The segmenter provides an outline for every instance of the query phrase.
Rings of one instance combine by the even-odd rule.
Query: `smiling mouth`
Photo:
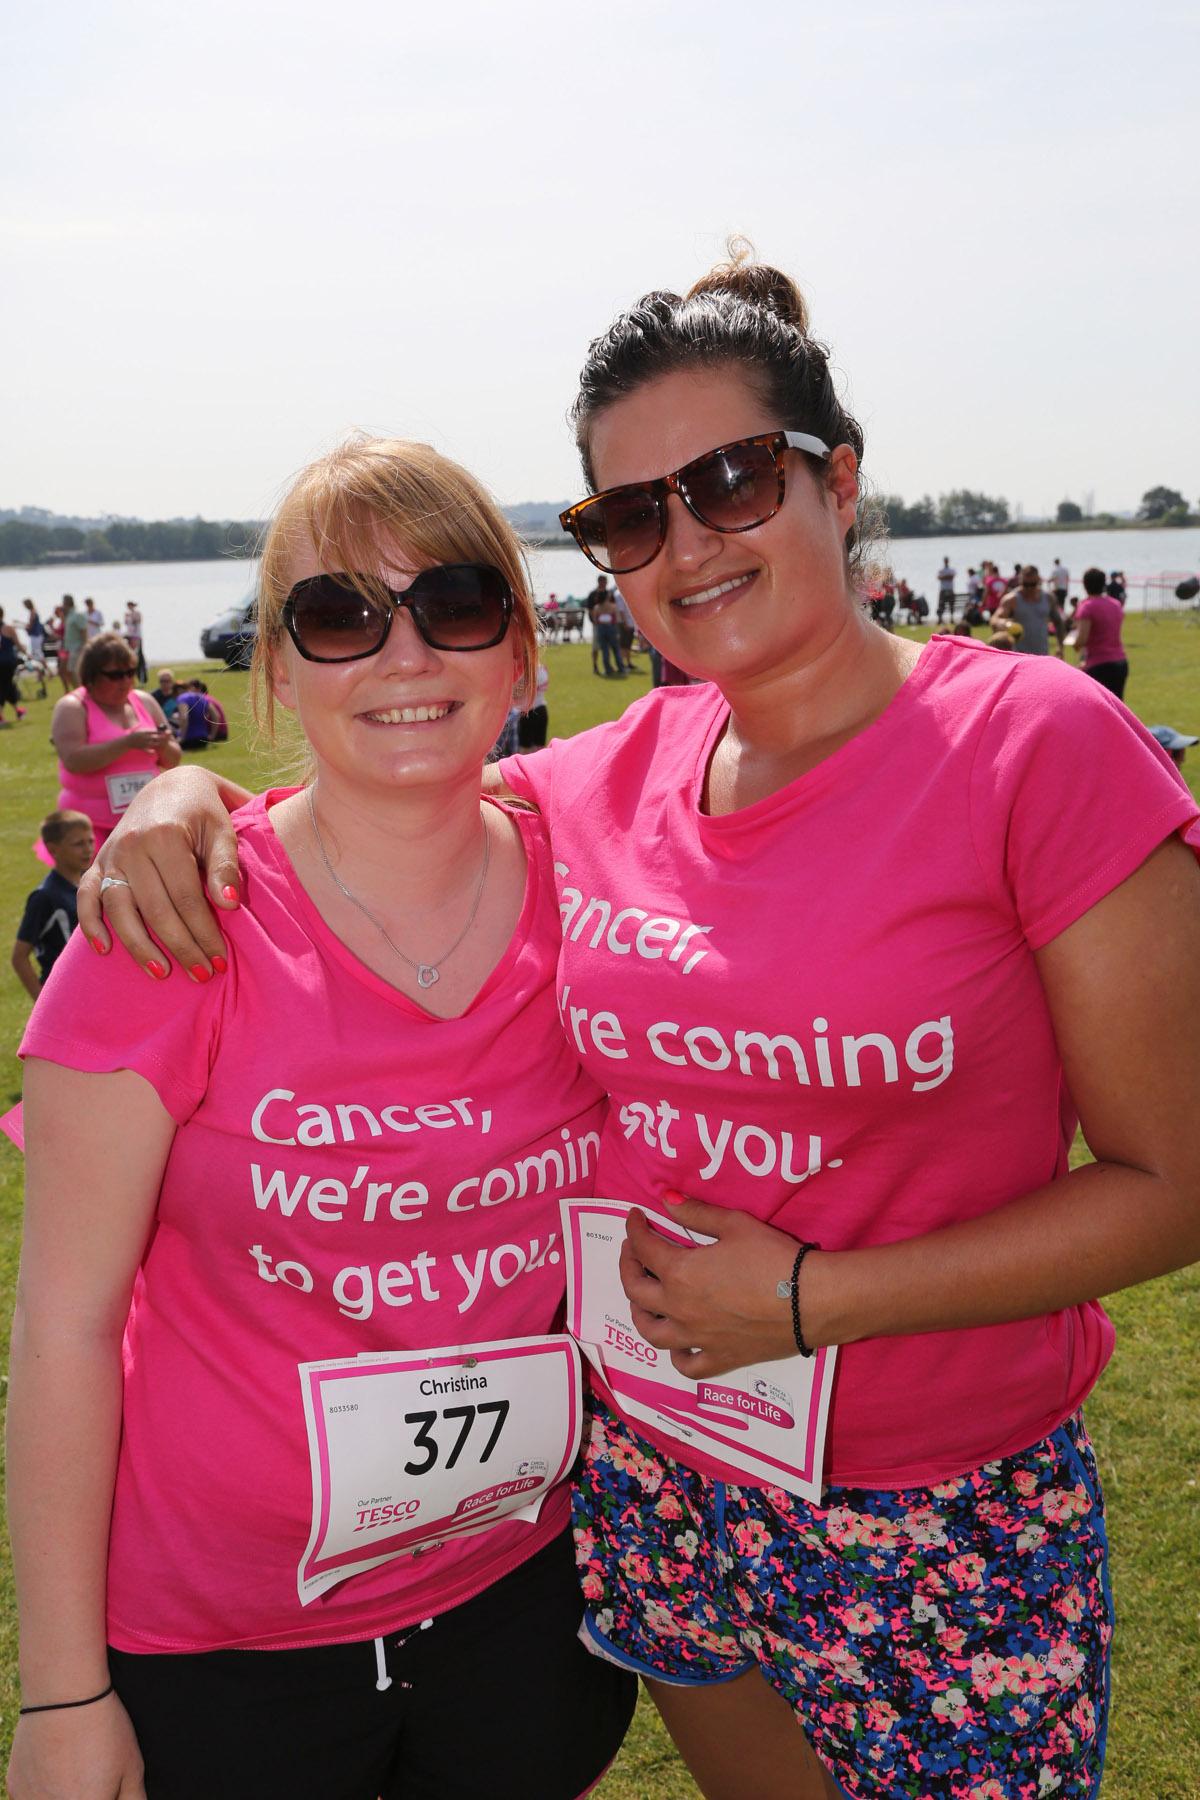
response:
[[[392,725],[433,723],[441,720],[460,707],[460,702],[446,702],[427,705],[396,707],[369,711],[359,715],[371,724]]]
[[[714,584],[696,593],[677,597],[671,601],[671,606],[686,609],[722,598],[748,585],[755,577],[754,572],[748,572],[720,583]]]

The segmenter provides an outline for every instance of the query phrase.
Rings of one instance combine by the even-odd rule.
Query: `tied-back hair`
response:
[[[753,249],[745,239],[733,238],[728,245],[729,260],[716,265],[683,296],[661,289],[644,295],[590,345],[570,414],[588,488],[597,491],[590,443],[593,423],[601,412],[649,382],[683,370],[727,368],[737,370],[756,391],[784,429],[809,432],[833,448],[848,443],[861,461],[865,444],[861,427],[840,400],[830,371],[828,347],[811,335],[807,305],[797,285],[783,272],[753,260]],[[864,498],[846,542],[848,558],[857,571],[866,541],[877,534],[877,510]],[[815,475],[824,465],[805,457]]]
[[[254,713],[268,740],[274,741],[273,657],[284,636],[283,616],[297,555],[315,552],[322,571],[349,575],[355,588],[369,598],[386,603],[386,586],[377,570],[399,550],[418,568],[444,563],[484,562],[502,570],[514,597],[512,623],[519,664],[518,690],[533,693],[537,667],[536,617],[529,577],[520,540],[487,490],[466,470],[425,443],[356,434],[298,474],[277,509],[262,541],[257,600],[257,632],[252,667]]]

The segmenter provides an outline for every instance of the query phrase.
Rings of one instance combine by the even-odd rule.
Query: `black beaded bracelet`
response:
[[[102,1691],[87,1698],[68,1702],[50,1703],[19,1707],[19,1716],[23,1716],[55,1710],[67,1710],[91,1705],[106,1697],[114,1691],[111,1681]]]
[[[777,1283],[777,1297],[790,1299],[793,1333],[798,1351],[802,1356],[810,1357],[815,1353],[807,1344],[804,1338],[799,1308],[798,1289],[800,1270],[806,1255],[812,1250],[819,1250],[820,1246],[813,1242],[801,1242],[798,1247],[790,1280]]]

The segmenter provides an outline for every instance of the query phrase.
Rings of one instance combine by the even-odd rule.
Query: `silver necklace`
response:
[[[461,932],[448,949],[435,962],[421,962],[410,957],[397,946],[381,922],[357,895],[351,892],[338,875],[331,862],[321,835],[316,816],[313,784],[306,789],[309,814],[315,839],[326,870],[339,891],[367,918],[396,956],[416,972],[417,983],[423,990],[432,987],[440,978],[440,967],[461,945],[474,923],[485,885],[491,855],[491,839],[485,823],[485,840],[483,860],[469,916]]]

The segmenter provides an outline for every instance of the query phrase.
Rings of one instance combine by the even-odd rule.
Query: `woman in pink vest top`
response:
[[[176,767],[182,752],[157,702],[148,694],[134,689],[136,658],[123,638],[115,633],[103,633],[87,646],[79,661],[80,685],[57,702],[52,717],[51,739],[59,755],[61,788],[56,805],[85,813],[94,823],[97,846],[105,840],[136,793],[162,769]]]

